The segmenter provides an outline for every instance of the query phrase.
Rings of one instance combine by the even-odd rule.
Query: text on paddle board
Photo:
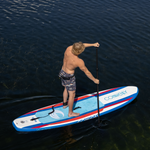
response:
[[[125,91],[120,92],[116,94],[109,96],[104,98],[104,100],[108,101],[109,100],[117,97],[120,96],[127,94],[127,93],[126,89]]]

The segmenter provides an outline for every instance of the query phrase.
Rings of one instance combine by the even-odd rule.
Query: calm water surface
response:
[[[150,40],[150,1],[144,0],[96,0],[98,1],[78,0],[54,0],[0,0],[0,114],[0,149],[5,150],[21,150],[25,149],[34,150],[64,149],[83,150],[142,150],[150,150],[150,97],[149,93],[150,85]],[[99,89],[102,90],[120,86],[133,85],[138,86],[139,90],[139,94],[135,101],[124,108],[101,118],[102,122],[101,129],[97,128],[97,119],[90,120],[79,124],[56,129],[32,133],[21,133],[16,131],[12,126],[12,121],[19,116],[32,110],[62,101],[62,93],[63,89],[59,80],[58,74],[62,64],[63,54],[67,46],[68,46],[78,41],[93,43],[98,41],[101,45],[99,49],[99,70],[100,82]],[[77,96],[91,93],[96,91],[96,85],[85,76],[78,68],[75,73],[77,80]],[[95,77],[96,75],[96,55],[95,48],[87,48],[84,53],[79,56],[84,60],[86,65]]]

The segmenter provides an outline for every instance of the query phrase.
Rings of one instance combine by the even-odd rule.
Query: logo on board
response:
[[[125,91],[119,92],[116,94],[114,94],[104,98],[104,100],[108,101],[108,100],[112,99],[111,100],[117,97],[127,94],[127,93],[126,89]]]
[[[53,118],[56,119],[61,119],[59,118],[64,117],[64,113],[62,111],[56,110],[55,111],[55,112],[49,115]]]

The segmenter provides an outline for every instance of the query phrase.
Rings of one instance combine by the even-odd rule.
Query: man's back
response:
[[[62,68],[66,73],[70,74],[74,74],[75,68],[79,67],[78,66],[78,64],[80,60],[78,57],[79,56],[77,56],[73,54],[72,55],[71,49],[72,51],[72,46],[69,46],[66,50],[64,54],[63,64]]]

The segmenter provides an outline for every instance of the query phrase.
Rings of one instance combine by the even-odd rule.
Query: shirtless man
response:
[[[63,100],[63,108],[66,108],[69,104],[69,111],[68,116],[70,117],[77,116],[81,115],[78,113],[74,113],[73,110],[73,105],[75,96],[76,86],[74,72],[75,72],[75,68],[79,67],[81,71],[82,70],[85,73],[88,78],[92,80],[95,84],[99,84],[99,80],[93,77],[93,76],[90,71],[89,71],[85,65],[84,61],[77,56],[82,53],[85,49],[87,47],[92,47],[90,46],[99,47],[99,43],[90,44],[86,43],[78,42],[67,48],[64,54],[63,65],[61,71],[60,70],[59,76],[61,79],[63,87],[64,85]],[[67,105],[68,92],[69,94],[68,104]]]

